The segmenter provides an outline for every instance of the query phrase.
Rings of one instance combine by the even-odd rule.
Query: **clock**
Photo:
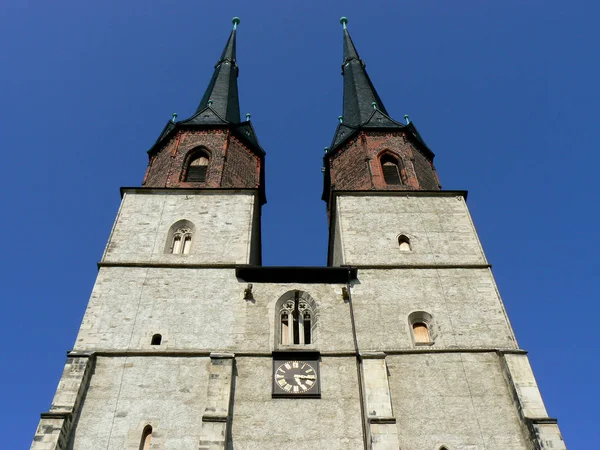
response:
[[[318,357],[308,358],[301,353],[290,354],[284,355],[284,357],[274,358],[273,363],[273,397],[287,397],[291,398],[298,397],[320,397],[320,378]]]

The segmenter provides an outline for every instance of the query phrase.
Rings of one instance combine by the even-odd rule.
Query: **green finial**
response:
[[[208,106],[210,106],[214,103],[213,102],[212,100],[208,100]]]
[[[246,120],[249,121],[251,116],[251,115],[250,113],[246,113],[245,116],[246,116]]]
[[[172,112],[172,118],[171,122],[174,123],[175,123],[176,119],[178,115],[178,114],[174,112],[173,114]]]
[[[406,123],[406,124],[410,124],[409,116],[410,115],[406,114],[404,116]]]
[[[344,16],[340,18],[340,22],[343,26],[343,29],[347,29],[347,25],[348,21],[347,17]]]
[[[376,102],[372,102],[371,104],[376,111],[377,108],[377,104]]]
[[[338,119],[340,123],[343,123],[343,116],[338,116]]]
[[[234,17],[232,20],[233,25],[233,29],[236,30],[237,28],[237,26],[240,22],[240,18],[238,17]]]
[[[329,151],[329,147],[325,147],[324,150],[325,154],[326,153]]]

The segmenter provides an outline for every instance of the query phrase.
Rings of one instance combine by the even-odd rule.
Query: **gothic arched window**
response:
[[[164,251],[165,253],[186,255],[190,254],[195,227],[189,220],[180,220],[171,226],[167,238],[166,246]]]
[[[384,155],[381,159],[381,164],[384,180],[386,184],[391,185],[401,185],[402,181],[400,172],[399,163],[397,159],[390,155]]]
[[[140,443],[139,450],[150,450],[150,446],[152,434],[152,427],[148,424],[144,429],[142,433],[142,437]]]
[[[284,345],[308,345],[314,343],[313,331],[315,322],[315,310],[314,301],[309,300],[306,295],[296,291],[292,296],[288,296],[281,304],[278,311],[279,333],[279,344]]]
[[[192,182],[203,182],[206,180],[209,158],[206,153],[201,151],[194,154],[194,155],[189,161],[187,169],[185,175],[185,181]]]

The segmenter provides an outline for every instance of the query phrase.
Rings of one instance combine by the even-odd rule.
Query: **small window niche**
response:
[[[401,252],[411,252],[412,248],[409,237],[403,234],[400,234],[397,239],[399,248]]]
[[[417,311],[410,314],[408,319],[413,343],[416,346],[430,346],[434,344],[436,335],[435,333],[433,317],[429,313],[422,311]]]
[[[151,345],[157,345],[155,346],[161,345],[162,339],[162,335],[160,334],[154,334],[152,337],[151,341]]]
[[[139,450],[150,450],[150,447],[152,435],[152,426],[148,425],[146,425],[142,433],[142,437],[140,443]]]

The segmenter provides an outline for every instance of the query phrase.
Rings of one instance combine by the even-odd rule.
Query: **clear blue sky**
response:
[[[598,189],[595,182],[599,165],[597,124],[599,113],[598,3],[548,0],[462,1],[232,1],[65,1],[19,0],[0,4],[1,104],[0,132],[5,187],[2,191],[4,254],[2,261],[2,325],[5,345],[1,355],[3,450],[28,448],[41,412],[47,411],[68,351],[72,346],[96,276],[97,266],[120,202],[118,187],[140,185],[147,163],[146,152],[174,111],[183,120],[195,110],[229,33],[232,15],[242,17],[238,38],[239,80],[242,114],[249,111],[267,157],[267,204],[263,211],[263,252],[266,265],[323,265],[326,261],[327,228],[324,202],[320,201],[322,152],[330,144],[341,108],[342,33],[338,17],[348,15],[350,32],[389,113],[399,121],[407,112],[436,156],[436,164],[444,189],[469,189],[469,206],[521,346],[528,350],[549,414],[557,417],[570,450],[600,447],[597,329],[598,301]]]

